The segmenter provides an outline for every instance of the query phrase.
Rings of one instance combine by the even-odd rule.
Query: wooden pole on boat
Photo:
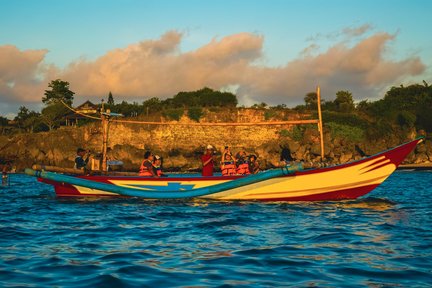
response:
[[[107,151],[108,135],[109,117],[106,115],[103,114],[101,115],[102,119],[103,138],[102,157],[102,171],[106,172],[107,170]]]
[[[107,146],[108,140],[109,122],[109,110],[107,110],[108,113],[105,113],[103,99],[102,102],[101,112],[102,132],[103,139],[102,156],[102,171],[105,172],[108,170],[107,167]]]
[[[320,133],[320,137],[321,153],[321,159],[325,158],[324,157],[324,146],[323,131],[322,118],[321,107],[321,103],[320,88],[321,87],[317,86],[317,97],[318,115],[318,129]]]

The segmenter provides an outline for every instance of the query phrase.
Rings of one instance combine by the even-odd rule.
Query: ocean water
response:
[[[432,287],[432,172],[401,172],[397,171],[382,185],[359,200],[336,202],[290,203],[228,202],[202,201],[158,201],[138,199],[60,199],[55,197],[51,186],[37,182],[35,178],[19,174],[11,175],[11,187],[0,189],[0,287]]]

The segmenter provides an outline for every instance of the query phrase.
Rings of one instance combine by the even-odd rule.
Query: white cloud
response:
[[[223,89],[227,87],[236,87],[240,102],[249,104],[263,102],[270,104],[284,103],[290,105],[301,103],[305,94],[314,90],[316,85],[321,85],[324,98],[331,99],[338,90],[350,90],[357,99],[383,96],[377,94],[392,85],[398,85],[405,79],[424,73],[426,67],[419,58],[414,56],[396,61],[388,60],[386,56],[388,46],[395,41],[396,36],[385,33],[377,33],[359,40],[348,46],[345,40],[333,44],[328,50],[319,52],[319,43],[313,43],[302,52],[297,59],[275,68],[256,65],[257,60],[262,59],[264,36],[244,32],[219,39],[214,39],[209,43],[193,51],[183,52],[179,49],[183,35],[176,31],[169,31],[156,40],[148,40],[110,51],[94,61],[79,59],[62,70],[43,63],[47,50],[31,50],[21,51],[12,45],[0,46],[0,102],[20,102],[24,103],[40,102],[48,83],[52,80],[59,78],[70,83],[71,90],[76,92],[75,98],[106,97],[110,90],[116,99],[147,99],[151,97],[167,98],[171,97],[180,91],[193,91],[207,86],[216,89]],[[356,28],[348,28],[341,32],[346,35],[352,35],[353,39],[370,29],[369,24]]]

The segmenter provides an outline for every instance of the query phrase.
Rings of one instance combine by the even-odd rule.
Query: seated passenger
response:
[[[155,155],[154,158],[154,160],[152,164],[153,166],[153,170],[156,175],[160,177],[168,176],[162,173],[161,163],[162,161],[160,156],[159,155]]]
[[[78,148],[77,150],[77,154],[74,163],[75,161],[74,168],[77,169],[86,169],[88,162],[89,162],[90,152],[82,148]],[[87,154],[87,156],[84,160],[84,155],[85,157]]]
[[[236,154],[237,166],[237,174],[246,175],[250,174],[249,168],[249,164],[248,158],[246,154],[245,150],[243,150]]]
[[[255,174],[259,172],[260,168],[257,159],[256,155],[253,155],[253,154],[249,156],[249,170],[251,174]]]
[[[224,150],[222,154],[222,157],[221,162],[224,162],[225,160],[225,156],[229,154],[231,156],[231,160],[234,160],[235,161],[234,157],[233,157],[231,152],[228,146],[225,146]]]
[[[144,159],[140,167],[139,176],[145,176],[158,177],[153,168],[152,161],[153,163],[154,158],[153,154],[149,151],[146,151],[144,155]]]
[[[224,160],[222,163],[221,167],[221,171],[223,176],[227,176],[236,175],[236,170],[235,161],[232,160],[232,158],[231,154],[225,154]]]
[[[291,157],[291,152],[289,147],[279,146],[282,148],[280,156],[280,166],[287,166],[294,160],[292,156]]]

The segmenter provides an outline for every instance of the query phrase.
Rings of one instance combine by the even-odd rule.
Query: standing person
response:
[[[155,170],[153,168],[153,164],[154,156],[150,151],[146,151],[144,155],[144,159],[140,167],[139,176],[145,176],[158,177]]]
[[[77,169],[85,169],[88,167],[86,167],[88,163],[91,152],[82,148],[78,148],[77,150],[77,154],[75,160],[74,168]],[[87,156],[84,160],[84,158],[87,154]]]
[[[202,176],[213,176],[214,163],[213,146],[211,145],[207,145],[206,152],[201,156],[201,160],[203,167],[202,172]]]

